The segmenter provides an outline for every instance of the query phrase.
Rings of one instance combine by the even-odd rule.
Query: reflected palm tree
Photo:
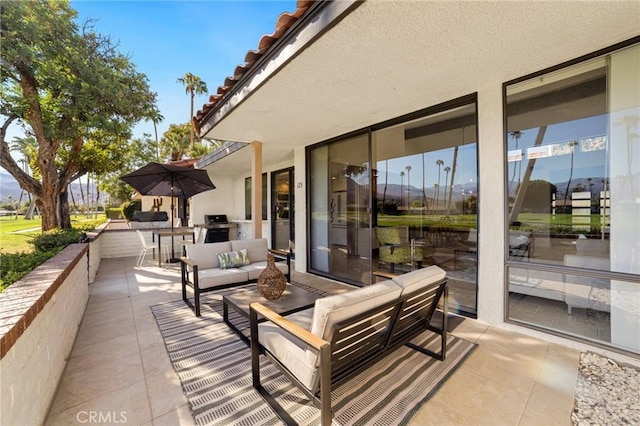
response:
[[[436,210],[438,209],[438,205],[439,201],[438,199],[439,189],[439,185],[438,183],[434,183],[434,188],[436,192],[435,201],[434,205]]]
[[[410,181],[410,172],[412,168],[409,164],[405,168],[407,171],[407,209],[409,210],[411,205],[410,190],[411,190]]]
[[[401,180],[400,199],[400,208],[402,208],[403,204],[403,187],[404,175],[405,175],[404,171],[402,171],[400,172]]]
[[[386,203],[387,183],[388,183],[388,160],[385,160],[385,181],[383,193],[383,198],[382,207],[384,210],[384,207]],[[377,193],[377,188],[376,191]]]
[[[436,197],[436,205],[438,208],[439,192],[440,184],[441,170],[441,166],[445,164],[444,163],[443,160],[439,159],[436,162],[437,167],[438,165],[438,179]]]
[[[423,205],[425,209],[425,211],[428,210],[428,206],[426,194],[425,189],[425,177],[426,179],[425,172],[425,154],[423,151],[422,156],[422,187],[423,201]]]
[[[454,148],[453,163],[452,162],[451,177],[451,181],[449,187],[448,186],[449,191],[448,204],[446,208],[446,214],[449,215],[452,198],[452,194],[455,178],[455,174],[457,166],[457,160],[459,147],[457,144]],[[463,130],[463,135],[464,133],[464,128]],[[464,141],[464,136],[463,139]]]
[[[444,170],[446,174],[445,181],[445,189],[449,187],[448,180],[448,176],[451,169],[449,166],[445,166]],[[445,192],[444,201],[445,205],[449,205],[447,203],[447,198],[446,189]]]
[[[565,210],[567,207],[567,200],[570,188],[573,173],[574,165],[574,157],[575,147],[578,143],[575,141],[569,141],[568,144],[570,148],[571,152],[570,169],[570,173],[566,188],[564,195],[564,202],[563,206]]]

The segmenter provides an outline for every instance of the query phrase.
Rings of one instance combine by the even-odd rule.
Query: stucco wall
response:
[[[3,316],[9,313],[12,305],[15,312],[21,308],[20,300],[29,300],[29,306],[24,308],[19,320],[9,329],[3,326],[2,339],[3,348],[0,363],[0,381],[2,385],[0,396],[0,425],[34,425],[43,423],[72,347],[88,301],[88,276],[87,271],[88,253],[86,244],[73,244],[0,294],[0,305]],[[3,325],[12,318],[0,318]]]

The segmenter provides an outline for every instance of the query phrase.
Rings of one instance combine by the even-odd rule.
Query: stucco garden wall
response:
[[[0,293],[0,381],[2,388],[0,395],[0,425],[30,425],[41,424],[45,418],[72,347],[88,301],[88,244],[73,244]]]

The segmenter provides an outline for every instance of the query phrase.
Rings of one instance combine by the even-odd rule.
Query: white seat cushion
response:
[[[267,266],[267,261],[261,261],[260,262],[252,263],[248,265],[241,266],[239,269],[246,271],[249,275],[249,280],[254,280],[258,278],[258,277]],[[275,262],[275,266],[286,275],[288,271],[287,264],[284,262]]]
[[[401,295],[415,291],[419,289],[442,279],[445,278],[446,272],[437,266],[428,266],[430,267],[415,270],[398,276],[393,278],[392,281],[402,289]]]
[[[310,362],[306,353],[306,345],[298,339],[292,336],[270,322],[260,323],[258,335],[260,343],[296,376],[308,389],[312,390],[316,384],[318,374],[315,365],[315,358]],[[286,318],[307,330],[310,329],[313,312],[312,308],[287,316]]]
[[[224,269],[216,268],[211,268],[209,269],[198,270],[199,284],[199,289],[206,289],[224,285],[248,281],[248,273],[237,268]]]
[[[263,238],[263,239],[234,240],[230,242],[232,250],[237,251],[246,248],[248,252],[248,256],[251,262],[252,263],[259,262],[267,260],[268,249],[268,245],[267,240]]]

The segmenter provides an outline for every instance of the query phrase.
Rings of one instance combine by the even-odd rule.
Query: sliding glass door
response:
[[[291,253],[295,253],[294,240],[294,219],[295,217],[293,209],[294,204],[294,192],[291,184],[294,178],[294,168],[289,168],[284,170],[276,171],[271,173],[271,179],[272,221],[272,248],[276,249],[291,250]]]
[[[478,183],[475,103],[470,103],[372,132],[372,149],[377,179],[373,220],[374,248],[374,270],[398,274],[422,267],[437,265],[446,271],[449,279],[450,292],[459,312],[465,312],[473,315],[476,311],[478,218],[477,213]]]
[[[312,272],[363,286],[375,282],[379,273],[402,274],[418,268],[437,265],[447,271],[451,294],[458,312],[475,315],[477,303],[478,180],[476,110],[475,96],[469,96],[442,107],[371,127],[360,134],[310,147],[308,151],[310,232],[309,263]]]
[[[370,206],[371,200],[368,133],[316,148],[311,151],[310,162],[312,172],[310,178],[311,242],[311,268],[316,271],[339,278],[345,281],[361,285],[371,283],[371,258]]]

